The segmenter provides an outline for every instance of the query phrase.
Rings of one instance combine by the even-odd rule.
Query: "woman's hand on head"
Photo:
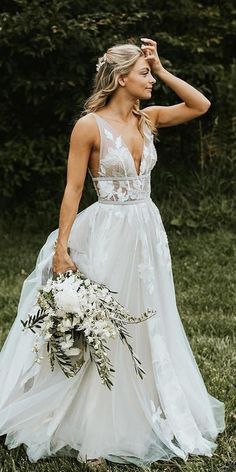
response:
[[[140,45],[145,57],[149,64],[153,73],[158,74],[158,72],[164,69],[164,68],[161,63],[157,50],[157,45],[156,41],[153,40],[148,38],[141,38],[141,40],[144,44]]]
[[[75,271],[77,270],[77,266],[76,265],[72,260],[67,251],[59,249],[55,251],[52,262],[52,269],[54,274],[64,273],[65,272],[69,270]]]

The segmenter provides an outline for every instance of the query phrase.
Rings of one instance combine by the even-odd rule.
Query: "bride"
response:
[[[92,467],[108,461],[145,467],[156,461],[179,457],[186,461],[190,454],[212,456],[217,446],[215,439],[225,428],[224,403],[209,394],[195,360],[177,309],[169,245],[160,214],[151,197],[151,171],[158,160],[152,137],[158,128],[177,125],[200,116],[208,111],[210,102],[202,93],[164,68],[159,59],[156,41],[141,37],[142,45],[124,44],[109,48],[98,63],[93,95],[86,102],[83,115],[76,123],[71,134],[68,162],[67,182],[60,210],[59,228],[51,233],[39,253],[34,270],[24,281],[17,315],[0,354],[0,435],[6,435],[5,444],[10,449],[23,444],[31,463],[52,455],[73,455],[81,462],[88,461]],[[110,358],[115,370],[115,380],[111,391],[102,385],[93,363],[88,360],[74,377],[68,379],[58,367],[52,373],[47,359],[39,365],[35,363],[32,348],[34,340],[32,334],[23,332],[20,320],[25,319],[35,301],[38,289],[46,282],[52,271],[56,274],[78,269],[90,278],[104,284],[117,294],[117,300],[132,313],[137,315],[148,308],[156,310],[159,315],[140,323],[128,326],[132,340],[146,373],[142,380],[135,374],[129,354],[120,341],[110,340]],[[182,101],[174,106],[149,106],[140,110],[138,101],[151,99],[156,77],[172,89]],[[97,201],[77,214],[87,172],[89,172],[98,197]]]

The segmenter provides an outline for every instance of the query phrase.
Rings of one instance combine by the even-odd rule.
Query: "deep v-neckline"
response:
[[[134,169],[137,176],[138,177],[140,177],[141,173],[141,170],[144,156],[145,144],[145,134],[144,132],[143,144],[140,162],[139,165],[139,173],[137,170],[135,165],[135,161],[131,152],[129,148],[122,135],[105,119],[101,116],[96,113],[92,113],[102,119],[110,128],[117,136],[121,138],[123,144],[127,150],[130,157],[131,158]]]

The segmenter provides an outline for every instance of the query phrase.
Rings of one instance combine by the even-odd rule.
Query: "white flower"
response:
[[[68,288],[72,288],[76,291],[79,286],[79,284],[78,282],[72,274],[69,278],[62,279],[61,281],[55,281],[54,286],[55,291],[57,292],[61,290],[67,290]]]
[[[43,286],[43,292],[49,293],[52,289],[53,286],[52,279],[48,279],[46,286]]]
[[[52,335],[52,333],[46,333],[45,337],[44,335],[44,340],[47,341],[49,341],[51,339]]]
[[[72,313],[77,312],[80,310],[80,306],[79,299],[77,292],[73,290],[73,289],[69,284],[69,286],[58,292],[54,295],[55,301],[59,309],[64,311],[66,313]]]
[[[73,326],[73,324],[70,319],[67,318],[62,320],[59,326],[60,326],[60,331],[63,332],[67,331],[67,330],[72,328]]]
[[[63,320],[63,325],[66,327],[71,328],[72,327],[72,323],[70,319],[66,318],[68,319]]]
[[[78,354],[82,351],[78,348],[73,348],[72,346],[72,348],[65,350],[65,354],[69,356],[75,356],[80,355]]]
[[[95,333],[99,335],[103,333],[103,331],[107,326],[107,322],[102,320],[99,320],[95,322],[94,331]]]
[[[101,291],[102,296],[105,297],[109,292],[107,288],[103,288]]]
[[[62,350],[70,349],[73,345],[73,340],[71,336],[72,335],[68,335],[65,337],[65,341],[60,342],[60,346]]]
[[[96,71],[98,72],[101,66],[105,64],[107,59],[107,57],[106,52],[103,56],[98,59],[98,63],[96,65]]]
[[[84,335],[87,336],[90,334],[91,330],[91,321],[87,319],[87,320],[84,321],[82,327],[81,325],[82,329],[84,329]]]
[[[91,303],[92,303],[96,301],[97,299],[97,295],[94,293],[90,293],[88,296],[90,304]]]
[[[53,327],[53,322],[50,320],[46,320],[48,321],[44,321],[44,323],[42,325],[42,329],[45,333],[46,332],[51,328]]]
[[[110,334],[108,330],[105,329],[102,334],[102,337],[105,338],[105,337],[110,338]]]

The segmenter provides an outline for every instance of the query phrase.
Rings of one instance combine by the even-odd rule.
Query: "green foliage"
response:
[[[209,184],[214,175],[214,188],[216,180],[221,192],[228,194],[232,191],[235,144],[235,64],[233,57],[234,28],[236,13],[232,0],[197,2],[190,0],[158,0],[133,0],[128,2],[92,0],[88,3],[83,0],[31,0],[2,0],[0,8],[0,76],[1,97],[0,118],[0,137],[3,144],[0,151],[0,187],[2,191],[2,209],[6,204],[12,209],[20,203],[43,212],[46,208],[58,206],[65,184],[65,168],[69,138],[74,123],[80,115],[85,100],[91,92],[97,59],[108,47],[119,42],[133,41],[140,45],[140,37],[148,36],[157,40],[160,57],[163,64],[169,71],[189,82],[204,93],[213,103],[206,116],[180,126],[160,130],[159,157],[163,168],[174,176],[171,169],[179,163],[182,176],[194,170]],[[158,80],[151,103],[169,105],[179,102],[179,97]],[[154,195],[159,198],[158,188],[164,188],[164,180],[153,187]],[[91,203],[92,188],[90,182],[87,202]],[[164,194],[169,198],[166,188]]]

